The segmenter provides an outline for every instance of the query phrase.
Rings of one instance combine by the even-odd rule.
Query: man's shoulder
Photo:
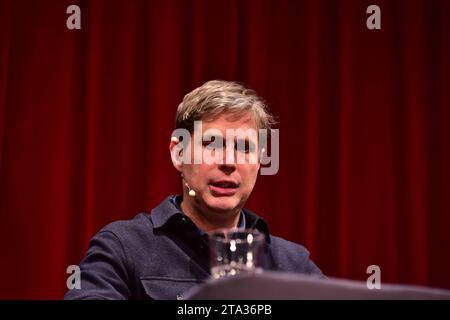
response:
[[[270,240],[274,248],[275,249],[283,251],[285,253],[290,253],[298,255],[299,254],[305,257],[307,259],[309,255],[309,251],[302,245],[285,239],[278,236],[270,235]]]
[[[308,274],[312,274],[323,275],[321,271],[310,258],[310,253],[305,247],[301,245],[276,236],[271,236],[271,254],[274,260],[276,269],[280,271],[297,272]]]
[[[138,213],[134,218],[126,220],[118,220],[110,223],[103,227],[99,232],[99,234],[104,233],[111,233],[115,235],[118,239],[127,238],[131,235],[138,236],[141,234],[149,234],[149,232],[152,228],[152,224],[151,222],[150,215],[146,213]]]

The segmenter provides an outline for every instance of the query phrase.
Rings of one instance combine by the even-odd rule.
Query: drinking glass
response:
[[[244,273],[257,273],[262,272],[262,268],[261,263],[264,252],[265,238],[264,234],[255,229],[221,229],[209,233],[210,255],[210,269],[212,277],[217,279]]]

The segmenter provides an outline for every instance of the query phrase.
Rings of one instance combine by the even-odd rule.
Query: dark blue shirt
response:
[[[106,226],[91,239],[86,256],[80,264],[81,274],[81,289],[71,289],[65,294],[65,299],[179,299],[188,290],[204,281],[210,277],[208,243],[205,237],[194,224],[181,210],[179,204],[181,197],[169,196],[149,214],[141,213],[131,220],[114,222]],[[310,260],[308,251],[302,246],[271,235],[265,221],[247,209],[243,209],[240,221],[240,226],[245,222],[245,227],[257,229],[265,234],[267,242],[264,269],[322,275],[320,269]]]

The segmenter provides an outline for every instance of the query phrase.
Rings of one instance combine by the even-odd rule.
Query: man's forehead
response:
[[[203,131],[210,129],[215,128],[221,131],[228,129],[240,129],[238,128],[246,129],[251,128],[256,130],[257,126],[254,114],[248,110],[244,112],[236,113],[224,113],[212,118],[202,120],[202,127]]]

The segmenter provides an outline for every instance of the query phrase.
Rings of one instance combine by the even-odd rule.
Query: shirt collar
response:
[[[188,218],[183,212],[180,205],[182,199],[182,195],[171,195],[163,201],[156,207],[151,211],[151,217],[153,224],[154,228],[161,228],[165,226],[169,220],[178,218],[182,219],[184,218]],[[265,234],[267,242],[270,243],[270,235],[268,226],[265,220],[249,210],[245,208],[241,210],[241,215],[239,223],[239,228],[245,228],[256,229]],[[204,234],[200,229],[199,231]]]

